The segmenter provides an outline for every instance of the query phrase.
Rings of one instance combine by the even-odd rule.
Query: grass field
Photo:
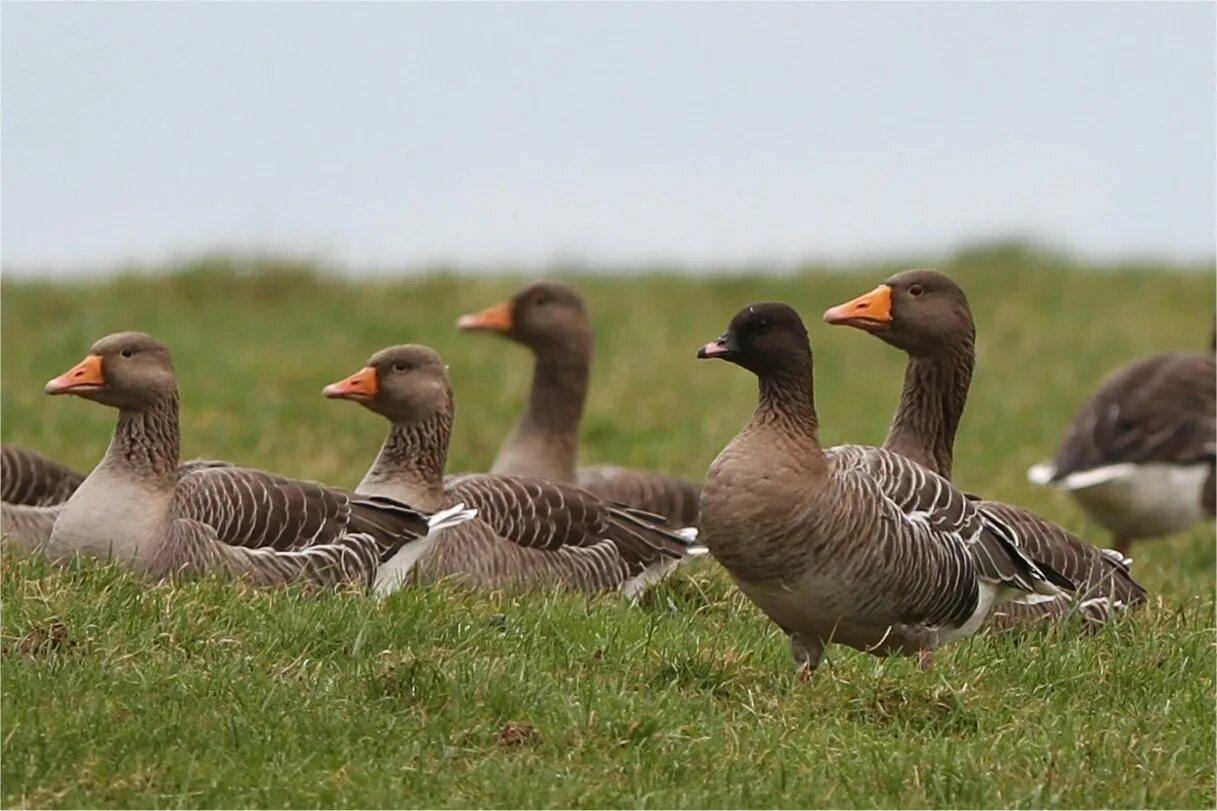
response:
[[[676,807],[925,806],[1214,807],[1214,542],[1208,525],[1176,538],[1137,545],[1135,573],[1154,595],[1143,611],[1104,632],[1079,640],[1073,628],[974,638],[940,651],[930,673],[903,659],[882,660],[837,647],[811,684],[796,683],[785,640],[709,560],[686,568],[634,608],[617,596],[474,594],[447,588],[401,591],[381,605],[360,594],[257,593],[217,581],[153,587],[96,562],[55,571],[40,561],[4,557],[0,798],[5,806],[419,806]],[[79,360],[94,339],[117,329],[146,329],[169,343],[175,354],[183,398],[183,455],[220,457],[350,487],[358,482],[383,438],[384,421],[350,404],[326,402],[319,389],[356,369],[376,349],[399,342],[428,342],[450,362],[459,407],[449,470],[484,469],[523,404],[531,364],[522,348],[453,330],[455,317],[506,297],[520,279],[439,277],[349,282],[285,264],[259,270],[204,262],[175,274],[63,285],[8,280],[2,285],[2,440],[35,447],[84,470],[102,456],[115,413],[73,398],[47,398],[41,385]],[[819,323],[823,309],[873,287],[898,265],[772,277],[592,277],[578,280],[591,305],[598,341],[582,459],[656,467],[697,478],[752,411],[754,380],[728,364],[698,363],[693,355],[746,302],[781,298],[805,314],[816,351],[817,391],[825,442],[881,442],[899,393],[904,358],[871,337]],[[958,445],[956,479],[971,490],[1023,504],[1099,541],[1107,539],[1066,499],[1027,484],[1024,469],[1050,453],[1077,406],[1108,369],[1143,352],[1205,345],[1213,317],[1213,274],[1132,267],[1087,269],[1031,252],[962,254],[946,267],[968,291],[979,323],[979,365]]]

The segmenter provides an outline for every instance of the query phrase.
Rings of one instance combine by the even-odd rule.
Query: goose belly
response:
[[[46,550],[50,559],[61,561],[79,554],[86,554],[105,559],[112,558],[139,569],[150,561],[163,537],[167,526],[166,516],[172,495],[153,492],[137,483],[111,479],[102,486],[88,480],[70,497],[56,521]]]
[[[1131,538],[1160,536],[1183,530],[1203,519],[1203,491],[1210,467],[1204,463],[1184,466],[1160,463],[1134,464],[1125,463],[1072,474],[1060,482],[1093,519],[1119,536]]]
[[[772,619],[784,628],[824,642],[833,642],[878,655],[897,653],[908,654],[935,647],[940,640],[937,632],[928,628],[891,622],[892,613],[881,601],[868,600],[857,584],[832,575],[807,573],[793,582],[772,581],[763,583],[736,581],[742,591]]]

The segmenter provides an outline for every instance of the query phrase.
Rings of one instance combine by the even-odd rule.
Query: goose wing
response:
[[[308,583],[327,587],[354,584],[367,588],[371,585],[385,551],[381,542],[371,534],[358,532],[348,533],[331,542],[322,543],[299,549],[251,548],[230,545],[219,539],[215,528],[199,519],[176,519],[171,528],[172,537],[148,573],[160,579],[182,576],[197,576],[214,573],[246,581],[255,586],[272,586],[296,583]],[[407,543],[417,542],[402,536],[391,544],[390,555]]]
[[[1165,463],[1186,465],[1213,460],[1217,453],[1217,363],[1212,353],[1175,352],[1152,356],[1133,363],[1113,373],[1083,407],[1071,425],[1052,463],[1052,480],[1057,480],[1076,472],[1119,463]]]
[[[449,497],[478,510],[479,516],[501,536],[522,547],[551,551],[598,547],[608,540],[633,572],[662,558],[677,559],[686,555],[691,541],[660,526],[661,518],[629,507],[609,503],[578,487],[540,479],[489,474],[471,474],[450,479],[447,488]]]
[[[911,611],[918,621],[931,625],[962,625],[976,611],[980,583],[1017,593],[1057,596],[1068,581],[1053,572],[1051,578],[1060,580],[1059,586],[1020,549],[1017,533],[998,517],[984,513],[970,498],[944,478],[898,454],[866,446],[840,446],[827,452],[832,465],[855,499],[872,500],[883,523],[882,530],[896,558],[889,563],[911,567],[924,582],[919,594],[912,595]]]
[[[667,525],[674,527],[694,526],[697,521],[701,489],[700,484],[680,477],[650,471],[609,465],[598,465],[577,469],[577,485],[607,501],[623,504],[665,517]]]
[[[375,539],[387,558],[400,536],[421,537],[428,533],[428,516],[400,502],[382,497],[363,497],[318,483],[228,464],[198,461],[180,469],[177,497],[177,516],[198,520],[214,528],[219,541],[238,547],[290,550],[331,543],[351,533],[363,533]]]
[[[45,506],[59,504],[67,500],[84,479],[82,475],[40,453],[13,445],[0,445],[0,501],[10,504]]]

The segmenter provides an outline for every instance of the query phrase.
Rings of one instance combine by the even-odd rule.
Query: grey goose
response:
[[[49,395],[76,395],[118,409],[119,419],[105,456],[60,509],[45,551],[56,561],[82,554],[111,558],[153,579],[212,572],[238,577],[258,586],[303,581],[324,585],[373,582],[381,565],[406,549],[428,546],[445,526],[472,516],[462,508],[429,516],[403,503],[382,497],[357,497],[338,489],[229,464],[201,461],[179,467],[179,399],[174,368],[167,346],[147,334],[124,331],[98,340],[79,364],[45,385]]]
[[[907,353],[908,359],[900,403],[883,448],[907,457],[951,480],[955,437],[965,407],[975,364],[975,322],[964,291],[949,276],[929,268],[898,272],[870,292],[825,311],[824,320],[829,324],[853,326]],[[1131,607],[1144,601],[1147,592],[1131,577],[1128,560],[1115,550],[1098,549],[1080,537],[1024,508],[998,501],[978,500],[977,507],[1009,525],[1018,535],[1022,548],[1074,582],[1079,588],[1072,601],[1064,597],[1036,604],[1004,603],[991,613],[989,624],[1000,627],[1067,616],[1075,605],[1088,625],[1113,616],[1113,609]]]
[[[1208,351],[1175,351],[1156,354],[1133,361],[1109,374],[1073,420],[1053,458],[1028,469],[1029,480],[1067,491],[1091,518],[1114,534],[1114,547],[1126,554],[1135,539],[1159,537],[1184,530],[1207,518],[1213,518],[1217,509],[1217,364],[1211,339]]]
[[[501,448],[491,468],[492,473],[539,477],[578,485],[606,499],[669,517],[670,526],[681,527],[696,524],[700,488],[698,484],[680,477],[613,465],[577,467],[578,433],[587,396],[593,347],[591,327],[584,300],[573,287],[547,280],[528,285],[506,301],[457,320],[459,329],[491,332],[527,346],[534,354],[534,369],[528,407]]]
[[[759,380],[758,404],[750,420],[712,463],[702,489],[700,539],[726,568],[741,590],[790,636],[792,652],[805,677],[818,665],[826,645],[834,641],[875,655],[916,654],[922,667],[929,667],[933,648],[976,632],[993,606],[1008,599],[1053,600],[1073,583],[1022,552],[1010,526],[980,509],[945,478],[897,453],[855,444],[822,449],[813,390],[813,359],[807,332],[796,311],[782,303],[760,303],[743,308],[720,337],[699,349],[698,358],[721,358],[751,371]]]
[[[477,518],[445,532],[413,573],[405,566],[397,574],[400,580],[452,578],[468,586],[498,588],[557,584],[590,591],[619,589],[633,595],[685,559],[705,550],[692,542],[691,533],[679,534],[662,527],[662,517],[605,501],[576,486],[541,478],[492,474],[466,474],[445,478],[444,474],[454,414],[454,400],[447,368],[434,350],[420,345],[401,345],[376,352],[359,371],[323,389],[325,397],[355,401],[387,419],[391,426],[378,455],[355,492],[403,500],[427,510],[439,510],[460,502],[478,511]]]
[[[38,452],[14,445],[0,445],[0,502],[18,505],[43,506],[58,504],[64,502],[84,479],[83,475]]]

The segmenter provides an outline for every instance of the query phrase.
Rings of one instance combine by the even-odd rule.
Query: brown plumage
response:
[[[735,316],[725,334],[699,351],[699,357],[724,359],[752,371],[759,380],[758,405],[750,421],[714,461],[707,476],[701,502],[701,539],[744,592],[791,636],[792,652],[805,673],[815,667],[829,641],[877,654],[917,654],[925,665],[933,647],[976,631],[993,605],[1014,597],[1032,601],[1054,598],[1073,584],[1050,568],[1036,564],[1018,548],[1017,537],[1000,519],[984,511],[941,476],[897,453],[852,444],[824,450],[819,444],[811,348],[801,319],[787,304],[769,303],[748,306]]]
[[[380,565],[409,545],[430,543],[429,529],[450,516],[431,517],[392,499],[356,497],[334,488],[222,463],[195,462],[179,467],[178,394],[173,366],[167,348],[149,335],[127,331],[98,340],[82,363],[47,384],[49,394],[72,394],[119,409],[119,420],[106,455],[61,508],[45,551],[56,560],[84,553],[111,558],[155,579],[215,571],[262,585],[302,581],[328,586],[351,582],[370,585]]]
[[[883,448],[903,455],[950,479],[952,472],[954,438],[965,407],[975,361],[975,323],[963,289],[943,273],[920,268],[895,274],[874,290],[825,312],[825,321],[861,329],[908,353],[908,362],[900,404]],[[1088,620],[1105,620],[1114,608],[1132,606],[1145,600],[1145,590],[1131,577],[1126,559],[1111,550],[1100,550],[1074,534],[1028,510],[1001,502],[982,500],[977,506],[1006,523],[1017,533],[1024,549],[1035,559],[1043,561],[1079,585],[1073,602],[1065,597],[1032,605],[1013,603],[1000,606],[990,615],[990,624],[1000,627],[1064,617],[1076,606]]]
[[[55,505],[64,502],[84,479],[82,475],[38,452],[11,445],[0,445],[0,501],[9,504],[37,506]]]
[[[1134,539],[1156,537],[1187,529],[1201,520],[1214,517],[1217,495],[1217,362],[1212,349],[1198,352],[1180,351],[1162,353],[1139,359],[1109,374],[1092,397],[1080,409],[1052,461],[1033,466],[1027,475],[1034,481],[1067,490],[1091,517],[1112,532],[1118,549],[1126,552]]]
[[[494,473],[541,477],[560,482],[576,483],[604,498],[668,517],[670,526],[681,527],[696,524],[700,485],[677,476],[609,465],[577,467],[579,427],[587,395],[593,340],[585,303],[574,287],[554,282],[536,282],[517,292],[511,299],[475,314],[462,316],[457,325],[462,329],[494,332],[528,347],[534,354],[534,371],[528,408],[502,446],[490,472]]]
[[[417,574],[405,569],[397,573],[400,579],[417,576],[424,580],[446,577],[477,587],[527,587],[554,583],[585,590],[623,589],[632,593],[690,554],[689,541],[661,527],[659,518],[625,506],[613,505],[578,487],[542,478],[484,474],[443,477],[455,406],[448,375],[440,356],[428,347],[406,344],[377,352],[360,371],[324,390],[327,397],[354,400],[390,420],[390,431],[379,453],[356,492],[383,495],[435,510],[460,502],[478,510],[478,518],[444,533],[432,552],[419,561]]]

